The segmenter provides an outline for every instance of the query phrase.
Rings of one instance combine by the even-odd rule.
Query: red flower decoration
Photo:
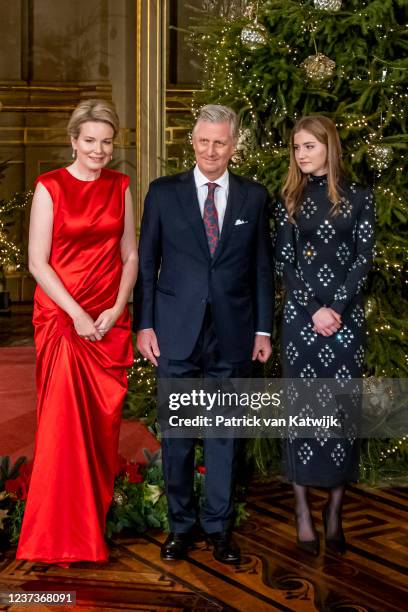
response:
[[[32,461],[28,463],[22,464],[18,477],[14,479],[10,479],[5,482],[5,488],[6,492],[12,494],[18,499],[23,501],[27,499],[29,485],[31,477],[32,469]]]
[[[139,483],[143,482],[143,476],[140,471],[141,466],[139,463],[129,462],[128,461],[125,472],[127,475],[130,483]]]
[[[130,461],[123,456],[119,454],[118,457],[118,462],[116,476],[123,477],[127,476],[130,483],[138,483],[143,482],[144,479],[141,470],[142,464]]]
[[[205,466],[197,466],[197,470],[200,474],[204,474],[206,473],[206,469]]]

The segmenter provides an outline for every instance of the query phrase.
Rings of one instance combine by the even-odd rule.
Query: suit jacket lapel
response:
[[[193,171],[191,170],[180,177],[180,181],[177,185],[177,190],[178,198],[183,210],[202,249],[207,258],[210,258],[210,254],[208,246],[207,239],[199,205]]]
[[[213,257],[212,264],[216,261],[224,249],[233,228],[236,220],[240,218],[240,212],[244,204],[246,196],[246,190],[237,176],[229,172],[229,183],[227,204],[220,239]]]

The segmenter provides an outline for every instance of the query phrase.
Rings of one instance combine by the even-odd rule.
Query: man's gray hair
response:
[[[239,120],[237,115],[230,107],[219,105],[209,104],[202,107],[199,112],[194,126],[193,131],[199,121],[214,123],[221,123],[226,122],[230,123],[231,129],[231,134],[235,144],[238,140],[239,132]]]

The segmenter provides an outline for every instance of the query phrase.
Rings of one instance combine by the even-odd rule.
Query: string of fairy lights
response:
[[[147,360],[140,356],[139,356],[134,359],[133,365],[128,371],[128,380],[134,379],[138,383],[146,383],[147,386],[152,389],[154,388],[154,377],[151,371],[146,367],[149,363]]]
[[[401,438],[390,448],[385,449],[380,451],[380,463],[383,463],[392,456],[400,452],[401,452],[403,446],[407,441],[407,436],[404,436]]]
[[[293,64],[294,71],[298,68],[310,90],[316,92],[323,90],[330,92],[341,79],[346,79],[357,101],[348,107],[357,110],[345,113],[342,106],[331,115],[348,145],[347,151],[352,167],[365,160],[372,173],[378,210],[383,226],[379,227],[376,266],[388,283],[400,286],[408,284],[407,266],[408,258],[408,246],[392,230],[408,217],[407,201],[400,186],[404,183],[403,150],[404,140],[386,136],[405,125],[408,94],[404,86],[406,65],[392,57],[378,57],[386,48],[383,43],[399,32],[405,31],[407,26],[401,23],[394,27],[368,19],[372,12],[368,0],[362,0],[354,10],[345,0],[314,0],[313,5],[299,1],[299,10],[304,14],[295,43],[280,38],[278,30],[270,33],[262,23],[277,24],[277,3],[247,1],[243,19],[242,2],[231,0],[228,9],[224,8],[224,25],[218,32],[204,35],[198,42],[206,77],[204,89],[211,99],[229,104],[241,111],[244,120],[238,147],[239,153],[233,161],[236,167],[254,168],[253,178],[268,176],[268,165],[275,162],[280,169],[279,158],[287,155],[287,147],[278,136],[279,130],[275,129],[262,131],[262,121],[268,111],[276,119],[296,119],[299,115],[295,109],[288,110],[288,100],[272,92],[265,97],[265,75],[256,75],[252,69],[255,53],[264,58],[263,49],[269,46],[268,53]],[[371,55],[353,72],[355,62],[335,64],[333,60],[321,53],[319,35],[326,27],[324,11],[332,19],[350,18],[353,13],[360,19],[362,35],[372,35],[379,44],[370,49]],[[391,348],[396,337],[406,340],[407,323],[402,317],[394,327],[378,300],[369,298],[365,314],[372,317],[371,333],[377,334],[376,343],[383,337],[383,345]],[[403,437],[390,447],[381,451],[381,462],[400,451],[408,437]],[[378,92],[378,103],[372,113],[364,112],[364,100],[372,91]],[[404,355],[401,368],[393,368],[392,376],[406,376],[408,356],[402,348]],[[307,38],[314,53],[301,62],[304,52]],[[377,375],[387,376],[387,371],[376,364]],[[192,110],[196,111],[201,101],[199,94]],[[297,19],[292,2],[291,20]],[[270,5],[274,11],[273,16],[267,15]]]
[[[138,355],[134,358],[133,366],[128,370],[128,383],[130,388],[140,391],[143,395],[145,400],[152,397],[156,388],[155,377],[153,367],[149,362],[149,361]]]
[[[23,264],[24,258],[20,247],[11,240],[9,236],[9,229],[8,225],[14,211],[25,209],[31,201],[33,193],[29,191],[25,193],[17,193],[10,199],[6,201],[2,200],[0,203],[0,274],[11,269],[19,270]]]
[[[288,111],[283,95],[279,100],[274,97],[264,99],[265,76],[252,76],[250,69],[252,52],[268,44],[274,46],[279,54],[290,54],[295,64],[299,65],[297,58],[301,52],[286,41],[276,40],[279,36],[268,36],[267,29],[258,22],[258,12],[263,9],[268,15],[268,4],[252,0],[245,2],[233,0],[229,3],[224,3],[224,17],[228,20],[217,36],[216,44],[211,44],[214,40],[214,34],[200,33],[204,72],[207,76],[206,88],[216,95],[221,89],[223,99],[238,102],[247,115],[246,124],[259,124],[259,113],[267,108],[277,116],[288,117]],[[389,82],[394,70],[405,70],[400,61],[389,61],[374,54],[365,73],[354,75],[346,74],[345,78],[353,85],[353,81],[366,80],[373,85],[387,86],[387,96],[383,107],[379,107],[372,117],[362,113],[331,114],[337,125],[346,135],[351,134],[355,140],[354,149],[350,154],[351,160],[361,159],[361,149],[376,176],[376,187],[380,186],[381,175],[391,165],[394,155],[392,144],[384,138],[384,130],[392,121],[404,118],[408,94],[401,84]],[[339,15],[345,4],[342,0],[313,0],[314,7],[299,1],[299,8],[304,15],[300,31],[311,35],[314,46],[318,32],[324,25],[324,19],[318,14],[323,12]],[[269,150],[270,155],[281,155],[280,147],[285,146],[280,142],[273,142],[274,134],[269,133],[259,145],[261,149]],[[383,23],[371,23],[367,18],[364,22],[364,30],[375,29],[379,40],[386,39],[387,33],[398,28],[386,28]],[[269,159],[248,145],[246,158],[253,162],[259,162],[261,171],[263,162],[270,163]],[[360,2],[354,13],[363,20],[368,14],[363,10],[368,7],[368,2]],[[378,193],[399,199],[399,209],[403,209],[405,205],[401,197],[391,191],[387,194],[379,188]],[[331,83],[315,76],[321,87],[329,87]],[[245,156],[245,146],[240,146],[240,159]],[[257,35],[251,39],[247,32],[252,28]],[[242,27],[242,13],[249,21]],[[339,66],[340,77],[346,66]],[[246,37],[242,37],[242,30],[246,30]],[[193,110],[197,110],[198,104],[193,104]],[[292,112],[293,118],[296,119],[296,112]],[[207,53],[209,44],[212,52]],[[352,9],[346,13],[347,18]],[[402,23],[399,28],[404,29]]]

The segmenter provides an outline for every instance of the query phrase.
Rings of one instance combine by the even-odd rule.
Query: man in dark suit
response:
[[[139,244],[140,269],[134,297],[134,328],[137,333],[137,349],[156,366],[158,378],[182,377],[243,378],[250,376],[252,360],[266,362],[271,354],[270,336],[273,316],[273,277],[268,215],[268,193],[262,185],[228,171],[228,163],[236,148],[239,127],[237,116],[230,108],[208,104],[200,110],[192,135],[197,166],[192,170],[152,181],[146,197]],[[205,481],[205,498],[200,511],[200,525],[214,546],[214,558],[225,563],[238,563],[241,554],[229,535],[233,508],[233,487],[237,439],[204,439]],[[161,550],[161,557],[167,560],[182,559],[190,543],[197,518],[193,495],[194,459],[194,439],[163,439],[161,444],[171,532]]]

